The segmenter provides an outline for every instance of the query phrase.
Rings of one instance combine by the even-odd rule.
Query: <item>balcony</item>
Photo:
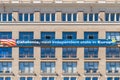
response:
[[[88,76],[96,76],[94,75],[98,76],[101,76],[100,72],[97,70],[85,70],[85,75]]]
[[[19,73],[21,75],[29,75],[34,76],[35,74],[33,70],[33,68],[29,68],[31,69],[27,68],[24,70],[20,70]]]
[[[115,70],[116,69],[108,70],[106,71],[106,75],[109,76],[113,75],[114,76],[120,75],[120,68],[118,68]]]
[[[35,58],[34,59],[33,55],[20,55],[19,58],[21,60],[34,60]]]
[[[6,70],[0,71],[0,75],[5,75],[3,76],[8,75],[6,76],[14,75],[12,71],[11,70],[11,68],[9,68],[10,70]]]
[[[48,70],[45,71],[41,70],[41,73],[39,74],[43,75],[47,75],[51,76],[49,75],[53,76],[57,76],[58,74],[54,71],[56,70],[50,70],[52,71]]]
[[[32,3],[120,3],[120,0],[0,0],[0,3],[7,3],[5,4],[10,3],[14,3],[12,4],[19,3],[29,3],[27,4]]]
[[[64,71],[63,69],[63,75],[66,76],[80,76],[80,74],[75,70],[71,71],[73,70]]]
[[[79,58],[78,59],[76,55],[63,55],[63,60],[78,60]]]

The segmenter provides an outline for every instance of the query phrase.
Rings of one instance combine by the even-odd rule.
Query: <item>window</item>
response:
[[[107,80],[120,80],[120,77],[107,77]]]
[[[86,72],[86,73],[90,73],[91,72],[96,73],[98,69],[98,62],[85,62],[84,67],[84,68]]]
[[[19,32],[19,39],[26,40],[32,40],[33,39],[34,33],[32,32]]]
[[[19,21],[32,22],[34,21],[34,14],[32,13],[19,13]]]
[[[106,13],[105,16],[105,21],[120,21],[120,14],[118,13]]]
[[[0,13],[0,21],[3,22],[12,21],[12,13]]]
[[[55,80],[55,77],[42,77],[42,79],[40,80]]]
[[[77,21],[77,14],[75,13],[62,13],[62,21],[66,21],[71,22],[72,21],[73,22]]]
[[[33,62],[20,62],[19,65],[19,69],[21,73],[33,73],[34,70],[33,69],[34,65]]]
[[[46,40],[56,39],[55,38],[55,32],[41,32],[41,39]]]
[[[62,54],[63,52],[62,57],[65,58],[76,58],[77,54],[77,48],[63,48],[63,50]]]
[[[43,22],[54,22],[55,20],[55,13],[41,13],[40,16],[40,21]]]
[[[12,69],[11,71],[12,67],[12,63],[10,62],[0,62],[0,73],[11,73]]]
[[[55,58],[55,48],[51,47],[47,47],[49,48],[41,48],[41,58]]]
[[[63,62],[63,72],[66,73],[76,73],[77,71],[77,62]]]
[[[5,58],[12,58],[12,48],[8,47],[3,47],[5,48],[1,47],[0,48],[0,59]]]
[[[64,32],[62,33],[63,39],[69,39],[67,40],[76,39],[77,33],[75,32]]]
[[[106,39],[114,39],[118,41],[120,41],[120,32],[106,32]]]
[[[0,39],[12,39],[12,32],[0,32]]]
[[[77,78],[75,77],[64,77],[63,80],[77,80]]]
[[[120,56],[120,48],[106,48],[106,58],[119,58]]]
[[[20,80],[34,80],[33,77],[20,77]]]
[[[12,80],[12,78],[10,77],[0,77],[0,80]]]
[[[85,77],[85,80],[98,80],[98,77]]]
[[[19,50],[19,58],[33,58],[34,53],[33,52],[33,47],[20,47]]]
[[[98,48],[84,48],[84,53],[85,51],[84,55],[84,58],[98,58]]]
[[[44,73],[55,73],[55,62],[41,62],[41,72]]]
[[[106,66],[107,73],[118,73],[120,70],[120,62],[108,62],[107,61]]]
[[[98,32],[85,32],[84,35],[84,39],[90,39],[88,40],[98,39]]]
[[[98,21],[98,13],[84,13],[84,21]]]

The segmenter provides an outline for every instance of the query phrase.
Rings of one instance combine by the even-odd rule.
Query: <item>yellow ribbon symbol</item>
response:
[[[116,39],[114,38],[113,37],[112,42],[116,42]]]

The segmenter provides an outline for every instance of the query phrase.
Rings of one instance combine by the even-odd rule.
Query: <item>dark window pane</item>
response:
[[[53,22],[54,20],[55,22],[55,15],[56,14],[52,13],[52,18],[51,16]]]
[[[115,14],[113,12],[111,15],[111,21],[114,21]]]
[[[71,14],[67,14],[67,21],[71,21],[71,17],[72,15]]]
[[[5,13],[3,13],[3,21],[7,21],[7,14]]]
[[[77,14],[75,12],[73,15],[73,21],[77,21]]]
[[[89,21],[93,21],[93,14],[89,14]]]
[[[32,12],[30,15],[30,21],[33,21],[34,19],[34,14]]]
[[[8,21],[12,21],[12,13],[9,13],[8,16]]]
[[[96,12],[95,17],[95,21],[98,21],[98,14]]]
[[[84,21],[87,21],[87,13],[84,13]]]
[[[28,21],[28,14],[26,14],[28,13],[24,14],[24,21]]]
[[[62,21],[66,21],[66,14],[62,14]]]
[[[106,13],[105,16],[105,21],[109,21],[109,13]]]
[[[44,13],[41,13],[40,16],[40,21],[44,21]]]
[[[21,12],[19,15],[19,21],[23,21],[23,14]]]
[[[46,15],[46,21],[50,21],[50,14],[48,12]]]

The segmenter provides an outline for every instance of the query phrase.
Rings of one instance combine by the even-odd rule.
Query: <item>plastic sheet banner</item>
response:
[[[21,46],[19,47],[24,46],[22,47],[26,46],[24,47],[40,46],[51,46],[55,47],[70,46],[75,46],[79,47],[90,46],[99,46],[97,47],[102,46],[117,46],[117,44],[116,40],[108,40],[104,39],[92,40],[76,39],[77,40],[65,40],[61,39],[47,40],[36,39],[30,40],[23,40],[15,39],[17,40],[13,39],[0,39],[0,46],[7,47],[17,47]]]

